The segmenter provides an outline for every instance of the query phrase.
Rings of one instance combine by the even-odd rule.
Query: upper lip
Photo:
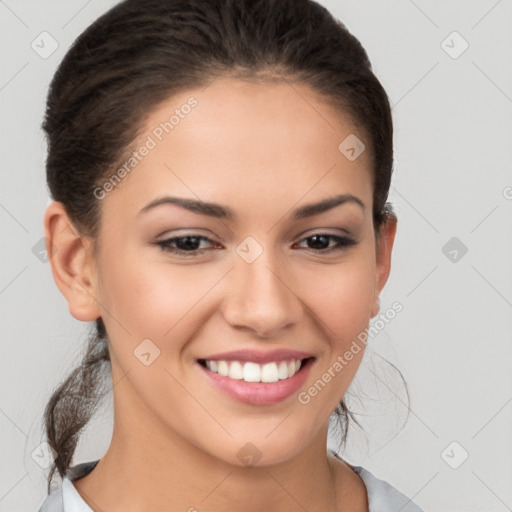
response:
[[[270,362],[294,359],[298,359],[300,360],[313,357],[313,354],[300,351],[285,349],[278,349],[266,352],[255,350],[244,349],[242,350],[231,351],[207,356],[200,359],[209,360],[232,360],[258,363],[262,364]]]

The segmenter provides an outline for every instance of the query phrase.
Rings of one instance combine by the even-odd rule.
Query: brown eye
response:
[[[204,252],[204,248],[198,248],[202,241],[210,241],[207,237],[195,235],[186,235],[188,236],[174,237],[156,242],[156,243],[163,251],[186,255],[202,254]]]
[[[334,251],[338,251],[357,244],[357,242],[351,238],[330,234],[322,234],[320,233],[303,239],[303,242],[307,242],[308,247],[307,248],[317,252],[329,253]],[[337,245],[333,246],[329,246],[331,240],[335,240]]]

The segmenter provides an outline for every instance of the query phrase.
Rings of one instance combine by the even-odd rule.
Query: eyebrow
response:
[[[173,204],[193,212],[200,214],[222,219],[233,220],[237,218],[236,212],[227,207],[219,204],[181,197],[171,196],[165,196],[154,200],[142,208],[138,215],[145,213],[163,204]],[[358,204],[364,212],[365,205],[361,199],[351,194],[341,194],[331,198],[327,198],[315,203],[307,204],[296,209],[293,212],[292,218],[297,220],[313,216],[327,211],[337,206],[349,203]]]

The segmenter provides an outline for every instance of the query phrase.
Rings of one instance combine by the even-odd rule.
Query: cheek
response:
[[[127,348],[133,349],[145,339],[153,340],[161,352],[180,350],[180,339],[185,343],[190,334],[191,325],[194,321],[198,324],[197,314],[201,308],[201,300],[218,280],[218,273],[205,266],[201,268],[196,265],[178,265],[165,261],[157,248],[143,251],[134,249],[122,251],[119,258],[104,258],[101,275],[102,290],[100,301],[104,309],[105,322],[111,327],[108,331],[113,345],[123,343],[123,351]],[[115,252],[104,251],[110,255]]]
[[[137,392],[151,408],[165,414],[162,408],[162,400],[192,406],[186,399],[183,389],[177,382],[183,381],[182,369],[179,363],[183,352],[191,337],[196,336],[201,324],[199,314],[205,310],[200,308],[201,300],[218,280],[219,276],[190,265],[172,265],[161,257],[157,259],[146,253],[133,251],[118,251],[130,255],[104,259],[101,273],[102,291],[100,301],[103,307],[103,315],[115,361],[112,365],[116,372],[115,380],[121,380],[124,375],[129,373],[128,379]]]
[[[314,283],[313,292],[309,293],[311,305],[324,328],[325,336],[340,348],[355,335],[366,328],[370,320],[375,288],[375,263],[371,251],[360,251],[349,260],[340,264],[327,267],[322,271],[316,271],[310,282]]]
[[[310,287],[309,305],[314,311],[318,328],[322,330],[324,340],[323,351],[313,374],[298,396],[298,411],[302,413],[306,424],[313,419],[313,425],[323,425],[342,399],[350,385],[358,369],[364,354],[365,345],[358,338],[368,327],[374,294],[375,268],[373,248],[368,243],[369,247],[363,247],[341,263],[315,272],[314,286]]]
[[[319,374],[325,374],[326,381],[336,381],[336,386],[330,386],[332,405],[340,400],[356,373],[364,353],[364,335],[370,322],[375,288],[375,263],[372,246],[368,250],[360,251],[344,264],[337,265],[335,270],[316,274],[315,291],[311,304],[314,309],[325,339],[325,353],[319,369]]]

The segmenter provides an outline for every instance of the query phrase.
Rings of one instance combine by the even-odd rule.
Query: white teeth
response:
[[[269,363],[263,365],[261,371],[261,382],[277,382],[279,379],[277,363],[273,362]]]
[[[288,363],[286,361],[282,361],[279,363],[278,374],[280,379],[285,379],[291,374],[293,375],[294,372],[290,372]],[[293,365],[293,369],[294,367],[294,362],[290,360],[290,365]]]
[[[247,362],[219,360],[206,360],[206,367],[211,371],[236,380],[243,380],[247,382],[261,382],[270,383],[290,378],[297,373],[301,366],[301,360],[297,359],[266,363],[262,365],[254,362]]]
[[[227,362],[223,360],[219,361],[218,362],[218,368],[217,373],[222,376],[227,376],[229,372],[229,368]]]
[[[250,362],[246,362],[243,367],[243,379],[247,382],[261,382],[261,368],[259,364]]]
[[[237,361],[233,361],[230,366],[228,376],[232,379],[241,380],[243,377],[243,368],[241,364]]]

